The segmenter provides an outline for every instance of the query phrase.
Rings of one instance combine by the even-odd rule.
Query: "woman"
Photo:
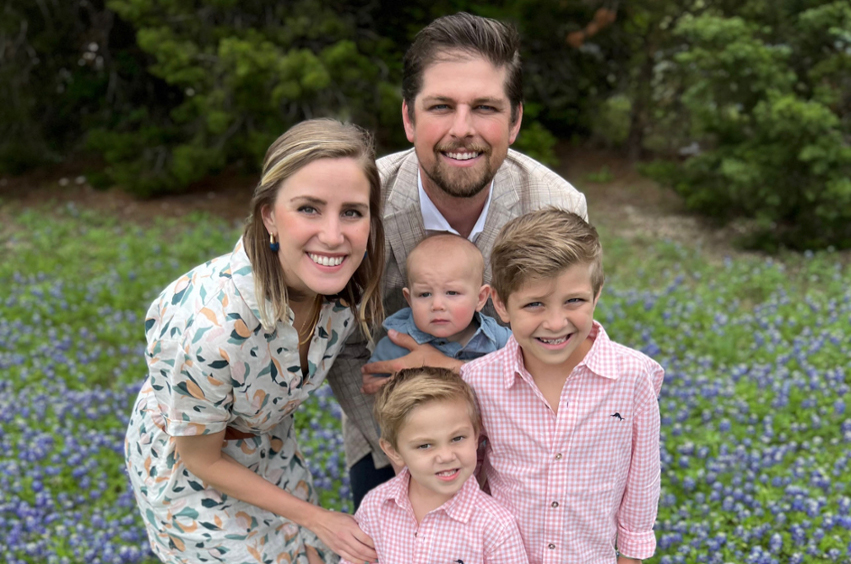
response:
[[[132,412],[125,447],[128,471],[154,552],[166,563],[227,562],[296,562],[300,564],[337,561],[335,553],[353,561],[375,561],[371,542],[350,516],[318,508],[308,468],[297,448],[293,426],[293,412],[321,382],[350,332],[381,322],[380,279],[384,264],[384,234],[380,218],[380,182],[368,136],[358,128],[330,120],[311,120],[293,127],[269,147],[243,235],[231,253],[199,266],[169,285],[150,308],[146,317],[148,376]]]

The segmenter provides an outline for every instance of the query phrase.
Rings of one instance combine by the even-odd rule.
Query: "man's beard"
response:
[[[440,189],[448,195],[459,198],[472,198],[490,185],[496,172],[491,166],[491,149],[482,147],[465,147],[441,147],[435,148],[435,155],[434,166],[429,170],[424,170],[427,177]],[[455,152],[459,149],[480,153],[479,158],[484,159],[483,168],[473,167],[468,169],[460,168],[452,170],[441,161],[441,153],[450,153]]]

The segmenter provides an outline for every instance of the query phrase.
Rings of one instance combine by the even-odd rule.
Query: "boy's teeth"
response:
[[[324,256],[308,253],[311,259],[318,264],[325,266],[336,266],[342,263],[344,257],[330,257]]]
[[[445,153],[451,158],[457,160],[468,160],[477,157],[480,153],[465,152],[463,153]]]
[[[539,340],[547,344],[558,344],[562,343],[566,341],[567,337],[564,337],[556,339],[551,339],[539,338]]]

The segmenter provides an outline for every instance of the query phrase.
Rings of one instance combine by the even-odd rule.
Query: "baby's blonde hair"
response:
[[[467,255],[468,261],[466,266],[473,275],[477,275],[478,283],[482,284],[484,280],[484,259],[480,250],[469,240],[459,235],[448,232],[442,232],[429,235],[420,241],[407,256],[406,267],[408,283],[412,283],[410,274],[420,257],[423,253],[455,248],[461,250]]]

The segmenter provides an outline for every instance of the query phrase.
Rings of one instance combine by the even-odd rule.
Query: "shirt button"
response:
[[[553,501],[555,502],[552,502],[551,507],[556,508],[560,505],[559,504],[557,501]]]
[[[559,453],[555,455],[555,460],[560,460],[562,459],[562,455],[563,454]]]
[[[556,547],[556,545],[551,543],[548,545],[548,549],[554,550]]]

